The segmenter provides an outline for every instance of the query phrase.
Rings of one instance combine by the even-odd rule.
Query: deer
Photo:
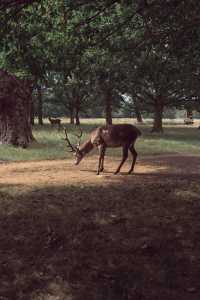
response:
[[[114,125],[101,126],[95,129],[91,132],[88,139],[84,143],[80,143],[83,131],[80,128],[80,134],[76,135],[79,139],[77,146],[76,146],[71,143],[67,133],[67,129],[65,127],[65,139],[67,143],[68,148],[70,148],[70,151],[74,153],[75,159],[74,165],[78,165],[81,161],[89,152],[95,148],[99,148],[99,158],[97,172],[98,176],[104,169],[104,159],[107,148],[111,148],[122,147],[123,151],[122,159],[114,174],[118,174],[121,168],[128,157],[128,152],[129,150],[132,156],[132,161],[130,169],[128,172],[129,175],[133,172],[137,157],[137,153],[134,146],[137,139],[141,134],[141,132],[138,128],[133,125],[129,124],[118,124]]]
[[[48,117],[49,121],[51,124],[51,126],[56,125],[58,125],[58,129],[60,129],[61,125],[61,119]]]

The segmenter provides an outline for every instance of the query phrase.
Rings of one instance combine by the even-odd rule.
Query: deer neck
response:
[[[91,151],[94,147],[94,145],[90,142],[92,141],[88,140],[80,146],[79,150],[83,156],[84,156]]]

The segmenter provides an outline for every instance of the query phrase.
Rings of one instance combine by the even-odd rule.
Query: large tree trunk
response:
[[[74,124],[74,108],[72,105],[69,109],[70,117],[70,124]]]
[[[105,96],[105,111],[106,123],[107,125],[111,125],[112,123],[112,96],[110,91],[108,89]]]
[[[75,123],[76,125],[80,125],[79,110],[80,112],[80,101],[78,97],[76,100],[75,106],[76,104],[75,109]]]
[[[35,111],[34,102],[32,99],[31,103],[30,112],[30,121],[32,126],[34,126],[35,122]]]
[[[1,69],[0,72],[0,143],[5,144],[11,144],[16,146],[20,146],[26,148],[33,139],[32,131],[30,121],[31,97],[32,89],[27,81],[21,81],[14,76],[9,74]]]
[[[187,107],[186,110],[186,118],[191,119],[193,118],[193,113],[192,108]]]
[[[76,125],[80,125],[79,111],[80,110],[76,109],[75,118],[75,123]]]
[[[141,113],[138,105],[136,101],[134,105],[134,106],[136,118],[138,123],[143,123],[143,121]]]
[[[38,102],[38,123],[39,125],[43,125],[43,103],[42,94],[42,90],[40,85],[37,85]]]
[[[162,100],[158,99],[155,100],[154,111],[154,117],[153,126],[151,131],[154,132],[163,132],[162,120],[163,116],[163,112],[164,106],[162,102]]]

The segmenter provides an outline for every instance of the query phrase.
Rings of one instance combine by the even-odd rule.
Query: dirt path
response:
[[[183,176],[191,179],[191,175],[195,177],[200,175],[200,156],[180,155],[161,155],[159,156],[155,156],[140,158],[137,163],[135,169],[135,174],[127,177],[125,173],[128,169],[131,162],[127,162],[124,166],[120,175],[113,175],[113,172],[116,168],[119,162],[119,158],[113,158],[107,157],[105,164],[105,171],[102,175],[96,176],[96,169],[98,158],[95,156],[85,159],[78,167],[74,166],[71,160],[38,161],[34,162],[25,162],[3,163],[0,166],[0,184],[7,185],[17,185],[21,189],[29,189],[38,186],[55,186],[81,184],[82,185],[105,185],[116,182],[122,181],[131,182],[139,180],[153,180],[165,177],[172,177]]]
[[[118,158],[106,157],[106,172],[99,176],[96,175],[97,156],[93,156],[86,159],[76,168],[70,160],[6,163],[0,163],[0,242],[1,246],[0,257],[0,299],[62,300],[71,299],[124,299],[124,295],[131,299],[194,300],[200,299],[199,275],[200,271],[200,244],[199,240],[200,228],[199,214],[200,208],[200,190],[199,186],[200,164],[200,156],[178,155],[161,155],[163,156],[142,157],[138,160],[134,174],[129,176],[125,174],[129,167],[128,163],[124,166],[122,174],[116,175],[112,174],[119,162]]]

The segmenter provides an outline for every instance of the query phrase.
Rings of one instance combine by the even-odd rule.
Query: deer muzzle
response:
[[[77,165],[79,164],[83,157],[83,155],[82,154],[78,152],[79,153],[75,153],[75,160],[74,164]]]

